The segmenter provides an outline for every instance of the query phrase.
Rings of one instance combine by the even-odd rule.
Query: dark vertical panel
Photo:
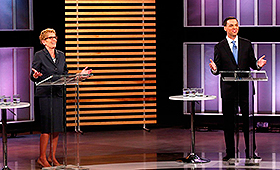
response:
[[[259,0],[259,7],[258,5],[259,9],[259,25],[271,25],[272,23],[272,0]]]
[[[190,87],[200,87],[201,85],[200,79],[201,77],[201,45],[188,45],[187,48],[188,48],[187,57],[187,86]]]
[[[217,99],[208,101],[205,101],[205,111],[207,112],[211,112],[215,111],[215,112],[219,110],[218,105],[219,87],[219,76],[216,76],[212,74],[209,66],[210,60],[211,59],[213,60],[214,49],[214,45],[205,45],[205,55],[204,64],[205,62],[204,69],[205,71],[204,76],[205,86],[204,90],[205,90],[204,94],[217,96]]]
[[[271,79],[272,75],[272,68],[271,70],[272,60],[272,47],[269,43],[269,45],[265,44],[262,44],[258,45],[258,54],[257,58],[258,58],[264,54],[266,55],[267,64],[266,65],[263,69],[264,70],[267,72],[268,80],[267,82],[258,82],[258,109],[260,113],[270,113],[272,110],[272,102],[271,104],[272,95],[271,90],[272,92],[272,83]]]
[[[12,21],[12,0],[0,0],[0,29],[12,29],[13,24]]]
[[[276,86],[276,112],[279,113],[280,113],[280,77],[279,79],[280,75],[280,44],[277,44],[276,47],[276,64],[275,62],[276,68],[275,72],[276,80],[275,84]]]
[[[198,45],[188,45],[187,48],[187,68],[184,69],[187,69],[187,87],[192,88],[202,87],[201,86],[201,50],[201,46],[200,44]],[[196,112],[200,112],[200,105],[197,105],[196,108]],[[190,112],[191,107],[188,107],[188,112]]]
[[[240,25],[254,25],[254,0],[243,0],[241,1],[240,2],[241,13],[240,20]]]
[[[219,16],[219,1],[217,0],[209,0],[205,1],[205,25],[211,25],[211,26],[215,25],[219,25],[219,20],[218,22]]]
[[[235,16],[236,18],[236,0],[224,0],[223,3],[223,19],[224,19],[229,16]]]
[[[30,83],[31,83],[29,78],[30,68],[30,57],[29,48],[16,48],[17,61],[16,59],[17,69],[16,67],[17,72],[15,73],[17,78],[17,94],[20,94],[21,100],[22,101],[26,102],[30,102]],[[23,109],[18,109],[17,112],[18,113],[17,116],[18,120],[28,120],[30,119],[29,114],[30,108],[27,108]]]
[[[29,27],[29,0],[17,0],[16,3],[16,28],[19,29],[28,29]]]
[[[187,0],[187,19],[188,17],[187,25],[190,26],[200,26],[201,24],[201,1],[199,0]]]

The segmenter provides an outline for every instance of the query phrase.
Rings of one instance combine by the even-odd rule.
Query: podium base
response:
[[[89,168],[77,166],[75,165],[66,165],[68,166],[61,165],[63,166],[48,167],[43,167],[42,170],[89,170]]]
[[[209,159],[201,158],[197,155],[192,153],[191,154],[184,158],[177,159],[177,162],[188,163],[207,163],[211,161]]]
[[[239,158],[235,159],[236,158],[232,158],[227,161],[224,161],[224,164],[227,165],[238,165],[253,166],[259,166],[259,165],[261,161],[261,159],[248,158],[248,159],[243,158]]]

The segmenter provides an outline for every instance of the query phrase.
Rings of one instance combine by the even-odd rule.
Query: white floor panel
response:
[[[221,169],[225,168],[225,169],[229,168],[240,169],[269,169],[273,170],[276,169],[280,169],[280,162],[276,162],[262,161],[260,162],[259,166],[245,166],[243,161],[241,160],[238,164],[234,165],[228,165],[221,161],[212,161],[208,163],[202,164],[195,164],[179,163],[175,161],[171,161],[153,162],[149,162],[129,163],[107,164],[97,165],[87,166],[83,166],[88,168],[91,170],[146,170],[167,169],[180,169],[184,168],[197,169],[195,168],[202,169],[208,169],[206,168],[213,169],[217,169],[215,168]]]

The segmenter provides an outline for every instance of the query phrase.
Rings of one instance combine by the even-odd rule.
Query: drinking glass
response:
[[[20,102],[20,95],[18,94],[14,94],[13,97],[13,104],[19,104]]]

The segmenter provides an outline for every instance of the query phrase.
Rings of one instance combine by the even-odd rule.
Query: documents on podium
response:
[[[66,109],[65,107],[61,108],[63,111],[65,117],[64,118],[64,128],[63,153],[64,157],[63,164],[62,166],[50,167],[43,168],[43,170],[51,169],[54,170],[83,170],[87,170],[90,168],[82,167],[80,166],[79,141],[80,137],[79,136],[82,132],[80,129],[80,115],[79,113],[80,109],[80,105],[79,100],[80,102],[79,95],[79,82],[80,82],[91,76],[93,76],[93,74],[77,74],[57,75],[53,75],[49,76],[43,80],[34,84],[37,86],[51,86],[51,90],[53,86],[64,86],[64,88],[61,88],[64,100],[64,107],[66,104],[66,90],[65,86],[68,85],[75,85],[76,87],[76,94],[77,94],[75,98],[76,104],[75,113],[76,111],[75,118],[75,130],[76,134],[77,146],[76,161],[77,159],[76,165],[68,165],[67,162],[67,144],[66,139],[67,141],[66,122]],[[53,110],[51,107],[51,115],[53,114],[52,111]],[[51,100],[53,100],[52,98],[51,96]],[[52,116],[53,120],[54,116]],[[51,91],[52,94],[52,90]]]
[[[261,160],[259,159],[255,159],[254,156],[254,150],[253,146],[255,145],[255,138],[254,117],[254,94],[255,94],[254,90],[254,86],[253,82],[262,81],[268,81],[268,77],[267,76],[266,71],[262,70],[263,71],[255,71],[257,70],[247,71],[238,70],[236,71],[221,71],[219,72],[221,76],[222,81],[227,81],[239,83],[238,82],[247,82],[251,81],[253,86],[249,86],[249,96],[252,96],[251,98],[249,97],[249,148],[249,158],[245,158],[245,165],[259,165],[259,164]],[[237,158],[239,152],[238,148],[239,142],[239,130],[237,125],[235,134],[236,136],[236,158]],[[229,160],[229,164],[234,164],[238,163],[242,162],[237,159],[234,159],[233,160]],[[239,124],[239,121],[234,123]]]

